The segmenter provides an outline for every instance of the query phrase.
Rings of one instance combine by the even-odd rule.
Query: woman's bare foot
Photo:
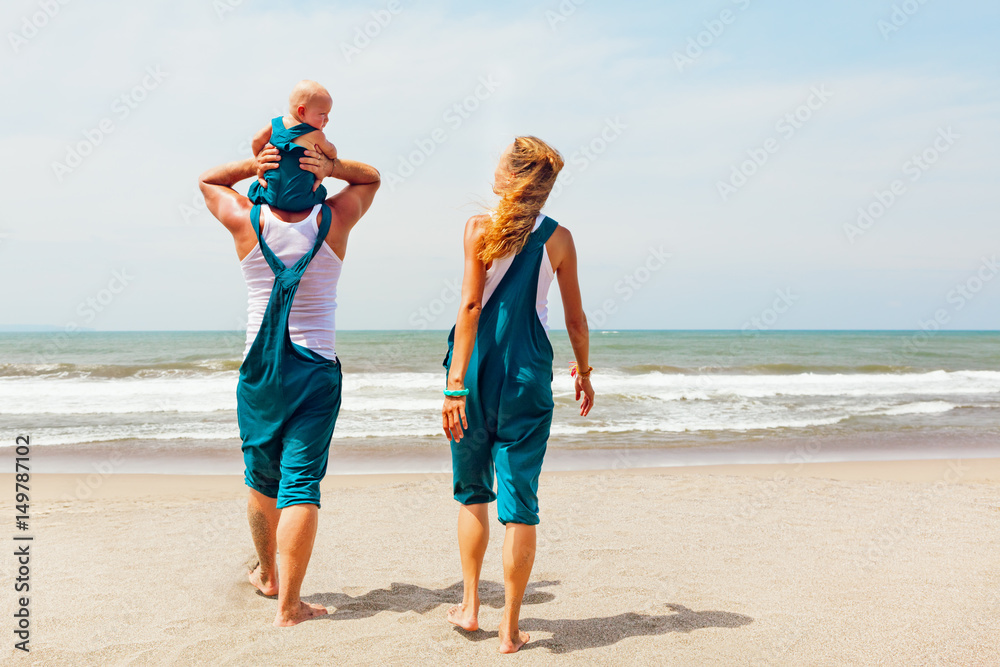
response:
[[[447,620],[453,624],[467,631],[473,632],[479,629],[478,618],[478,604],[473,609],[472,605],[461,604],[451,607],[447,613]]]
[[[316,617],[328,614],[328,610],[323,606],[300,601],[299,609],[291,614],[283,614],[280,610],[276,616],[273,625],[277,627],[288,627]]]
[[[499,652],[503,654],[507,654],[516,652],[528,642],[530,638],[528,632],[518,631],[516,639],[501,625],[500,630],[500,643]]]
[[[272,597],[278,595],[278,585],[275,577],[265,582],[262,577],[261,567],[259,563],[249,572],[248,577],[251,584],[263,595],[268,597]]]

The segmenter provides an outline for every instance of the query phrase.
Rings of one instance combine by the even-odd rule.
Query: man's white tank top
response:
[[[550,329],[547,320],[548,308],[547,310],[548,292],[554,277],[554,272],[546,249],[543,248],[543,255],[539,275],[536,294],[536,311],[540,321],[547,333]],[[483,304],[486,304],[512,263],[515,254],[511,254],[501,258],[495,259],[486,273],[483,297]],[[532,231],[537,230],[544,218],[545,214],[539,214]]]
[[[335,317],[337,284],[342,270],[342,261],[324,241],[304,273],[294,297],[289,317],[289,334],[291,341],[332,360],[336,359],[335,346]],[[263,237],[270,249],[286,266],[290,266],[313,248],[318,232],[317,219],[321,205],[317,205],[301,222],[289,223],[278,220],[266,205],[262,205],[260,219]],[[274,282],[274,273],[266,261],[258,244],[240,263],[248,291],[248,320],[244,358],[249,351],[258,333]]]

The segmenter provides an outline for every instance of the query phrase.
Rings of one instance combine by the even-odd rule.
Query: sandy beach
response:
[[[456,510],[445,475],[330,476],[326,479],[318,540],[303,588],[304,600],[328,605],[331,615],[286,630],[271,627],[276,602],[258,595],[246,581],[246,565],[253,553],[245,518],[245,491],[239,476],[37,475],[32,478],[31,662],[36,665],[532,664],[827,665],[1000,665],[1000,538],[1000,458],[788,465],[737,465],[547,474],[539,485],[542,514],[536,563],[521,619],[532,640],[518,656],[498,656],[496,627],[503,598],[500,558],[502,526],[496,522],[484,571],[483,630],[468,635],[444,621],[445,610],[462,596],[454,529]],[[14,592],[5,585],[5,609],[14,609]],[[28,657],[13,649],[9,631],[5,652],[15,658]],[[17,566],[9,554],[1,565],[8,574]],[[12,474],[2,484],[13,490]]]

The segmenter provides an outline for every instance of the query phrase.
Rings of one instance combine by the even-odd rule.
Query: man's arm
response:
[[[235,191],[232,186],[236,183],[256,175],[258,167],[255,157],[244,160],[232,162],[207,170],[199,178],[199,185],[209,211],[236,237],[244,232],[251,204],[249,200]]]

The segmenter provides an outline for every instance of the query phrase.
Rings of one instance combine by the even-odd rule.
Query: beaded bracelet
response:
[[[582,379],[587,379],[591,374],[594,370],[592,366],[588,366],[588,370],[584,372],[579,370],[579,369],[575,361],[570,364],[571,372],[571,377],[575,377],[578,373]]]

